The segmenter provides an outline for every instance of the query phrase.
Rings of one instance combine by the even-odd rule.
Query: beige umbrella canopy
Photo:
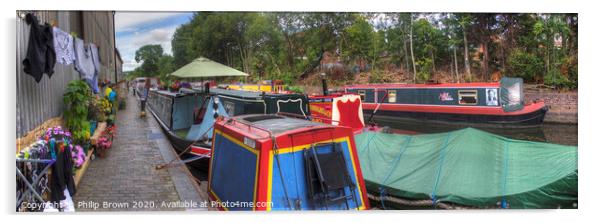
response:
[[[199,57],[188,64],[184,66],[170,74],[170,75],[182,78],[201,78],[214,77],[237,76],[249,76],[248,74],[227,66],[203,57]]]

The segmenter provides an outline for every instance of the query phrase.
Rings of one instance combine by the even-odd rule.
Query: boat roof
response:
[[[429,84],[412,84],[398,83],[376,84],[365,84],[351,85],[347,85],[343,88],[349,89],[358,88],[468,88],[491,87],[498,87],[500,86],[499,82],[475,82],[473,83],[451,83]]]
[[[234,97],[251,98],[260,98],[263,96],[301,96],[303,95],[297,94],[285,94],[266,92],[253,91],[239,90],[224,89],[218,88],[211,88],[209,93],[228,96]]]
[[[256,114],[254,115],[246,115],[238,116],[234,117],[235,120],[246,125],[257,127],[261,130],[268,131],[275,135],[277,135],[293,130],[297,130],[302,128],[321,127],[326,127],[331,126],[322,123],[314,122],[302,119],[294,118],[280,115],[270,114],[267,115],[263,114]],[[256,132],[254,131],[247,131],[250,132]]]
[[[152,90],[150,91],[154,91],[160,94],[169,96],[174,97],[176,97],[184,95],[186,94],[178,92],[173,92],[166,90]]]

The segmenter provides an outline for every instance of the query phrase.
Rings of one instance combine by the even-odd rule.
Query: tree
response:
[[[279,77],[282,73],[280,66],[280,59],[279,61],[283,39],[280,32],[277,28],[277,18],[272,14],[259,14],[258,16],[254,16],[249,23],[249,27],[244,34],[245,41],[247,42],[247,48],[249,52],[254,52],[252,56],[247,56],[251,64],[255,64],[256,66],[251,68],[259,74],[276,72]]]
[[[352,59],[357,59],[364,60],[372,56],[373,56],[373,28],[371,24],[369,24],[363,16],[358,16],[355,21],[354,24],[346,28],[344,32],[348,39],[347,43],[343,48],[345,53],[344,55]]]
[[[542,50],[545,57],[545,68],[544,83],[556,86],[570,85],[569,75],[568,72],[562,76],[560,69],[562,65],[564,57],[566,56],[563,40],[569,37],[570,29],[565,21],[563,16],[556,14],[544,14],[539,16],[537,21],[533,27],[533,32],[536,36],[539,43],[543,45]],[[557,44],[558,41],[561,44]]]
[[[140,67],[142,72],[144,72],[146,76],[155,76],[159,74],[159,68],[158,64],[160,59],[163,54],[163,50],[161,45],[146,45],[138,49],[135,53],[135,58],[136,62],[142,62],[142,65]]]
[[[413,34],[414,44],[416,49],[414,52],[418,61],[421,61],[422,67],[418,69],[421,74],[422,79],[427,79],[432,74],[436,73],[436,68],[437,58],[443,57],[442,53],[445,53],[445,50],[440,50],[446,48],[446,41],[444,36],[442,32],[438,29],[425,18],[421,18],[416,21],[413,25]],[[425,75],[425,72],[429,73],[429,75]],[[424,60],[428,57],[428,61]],[[428,66],[428,70],[427,68],[423,66]]]
[[[576,86],[577,74],[577,14],[478,13],[358,13],[336,12],[198,12],[193,15],[191,21],[177,28],[172,40],[173,58],[157,53],[148,53],[149,49],[141,50],[138,61],[144,64],[131,73],[144,76],[164,74],[180,67],[201,56],[205,57],[251,74],[255,79],[266,78],[287,80],[290,84],[313,73],[323,58],[325,52],[333,53],[341,63],[349,65],[357,60],[370,61],[374,68],[390,60],[409,73],[413,73],[413,81],[418,82],[429,78],[433,73],[450,75],[455,81],[489,81],[491,71],[500,70],[505,75],[518,76],[531,74],[536,76],[525,81],[543,81],[552,86]],[[480,68],[480,75],[474,80],[474,68]],[[470,60],[480,60],[480,65],[473,67]],[[478,48],[480,59],[471,56]],[[530,69],[529,74],[519,74],[522,69]]]
[[[495,17],[495,14],[485,13],[475,14],[475,24],[474,28],[476,31],[477,37],[479,41],[482,52],[481,69],[481,74],[483,79],[488,80],[490,79],[490,73],[489,64],[490,60],[489,53],[489,49],[492,34],[495,26],[497,25]]]
[[[458,71],[457,52],[458,47],[462,41],[460,37],[462,33],[462,29],[459,22],[458,17],[448,12],[443,20],[444,28],[444,33],[448,39],[448,44],[452,50],[453,60],[453,64],[449,66],[454,68],[452,70],[455,75],[456,82],[460,82]]]
[[[162,55],[159,60],[158,63],[159,71],[158,71],[160,79],[163,81],[165,81],[170,78],[169,77],[168,75],[174,71],[175,71],[174,66],[174,57],[169,55]]]
[[[473,21],[473,17],[469,14],[456,14],[456,15],[452,17],[455,18],[458,22],[458,24],[461,28],[464,46],[464,61],[465,71],[467,75],[469,80],[472,80],[471,68],[469,54],[469,47],[468,43],[467,32],[468,28],[472,26]]]
[[[192,51],[191,53],[192,45],[192,37],[193,39],[192,32],[193,31],[192,20],[191,23],[184,24],[178,27],[173,35],[171,43],[173,55],[173,64],[174,68],[179,68],[191,62],[194,58]]]
[[[413,18],[412,14],[410,14],[409,23],[410,30],[409,35],[410,52],[411,54],[412,64],[414,77],[413,78],[413,82],[416,83],[416,65],[413,48],[413,23]]]

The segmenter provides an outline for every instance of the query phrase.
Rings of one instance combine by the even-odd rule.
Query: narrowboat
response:
[[[577,208],[577,147],[511,139],[483,131],[471,128],[432,134],[418,134],[412,131],[399,131],[389,130],[369,124],[363,127],[362,111],[359,95],[347,94],[328,94],[309,97],[313,121],[354,128],[354,139],[369,199],[377,209],[439,209],[508,208]],[[523,165],[528,162],[528,169]]]
[[[147,101],[148,109],[159,123],[175,150],[189,158],[199,158],[199,161],[192,162],[193,166],[206,170],[208,162],[207,158],[211,156],[211,146],[213,134],[213,126],[216,118],[220,116],[229,117],[245,114],[271,114],[281,112],[296,114],[303,117],[309,116],[307,96],[297,94],[279,94],[220,89],[216,88],[198,89],[183,89],[177,92],[158,90],[150,90]]]
[[[208,180],[208,191],[211,202],[221,210],[258,210],[262,211],[277,210],[360,210],[369,209],[369,203],[358,158],[352,129],[344,126],[337,126],[275,114],[255,114],[220,119],[216,120],[213,141],[214,150],[211,159]]]
[[[243,83],[231,84],[223,84],[219,86],[222,88],[234,90],[257,91],[266,92],[285,92],[287,87],[282,80],[264,80],[257,84],[247,84]]]
[[[486,83],[434,84],[383,84],[349,85],[344,87],[345,93],[352,93],[360,95],[363,103],[364,114],[392,118],[406,118],[424,121],[449,122],[479,124],[492,124],[508,126],[529,126],[541,124],[548,109],[543,102],[525,103],[522,78],[502,78],[500,82]]]

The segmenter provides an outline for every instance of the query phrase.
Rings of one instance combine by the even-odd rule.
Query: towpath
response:
[[[193,202],[200,204],[207,201],[207,196],[205,188],[201,188],[191,177],[189,170],[184,166],[156,170],[155,166],[168,162],[176,157],[176,154],[153,117],[149,114],[144,118],[139,117],[139,108],[137,100],[130,92],[127,97],[126,109],[118,112],[116,119],[117,127],[117,133],[112,146],[107,152],[106,157],[92,160],[77,189],[77,193],[73,200],[77,211],[171,211],[194,210],[208,210],[201,205],[193,206]]]

